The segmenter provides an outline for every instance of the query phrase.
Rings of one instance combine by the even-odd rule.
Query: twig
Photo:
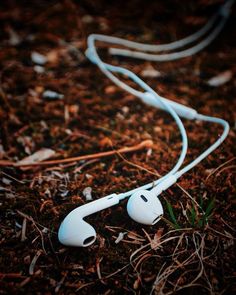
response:
[[[55,289],[55,293],[58,293],[66,278],[68,274],[68,271],[66,271],[61,279],[57,284],[57,285]]]
[[[15,181],[22,184],[25,184],[25,182],[15,178],[15,177],[12,176],[2,171],[1,170],[1,174],[2,174]]]
[[[224,171],[228,169],[231,169],[236,168],[236,165],[229,165],[231,166],[227,166],[221,169],[216,175],[216,178],[218,176]]]
[[[93,159],[84,163],[78,167],[74,169],[73,173],[80,173],[82,169],[83,169],[87,166],[92,164],[98,161],[98,159]]]
[[[77,285],[79,284],[70,284],[66,283],[65,286],[72,287],[73,287],[77,288],[75,292],[77,292],[84,288],[85,287],[89,286],[101,281],[101,279],[97,279],[92,282],[87,283],[83,284],[80,286]],[[103,280],[108,279],[130,266],[130,263],[129,263],[125,265],[121,268],[120,268],[114,272],[104,277],[103,276]]]
[[[123,158],[123,154],[122,156],[121,153],[117,151],[118,156],[120,156],[123,161],[130,165],[139,169],[143,171],[145,171],[150,174],[155,176],[158,177],[160,176],[159,173],[150,171],[150,170],[138,164],[134,163],[133,162],[128,160],[124,157]]]
[[[1,280],[5,278],[11,278],[9,279],[17,278],[21,278],[19,279],[26,278],[26,276],[21,274],[22,273],[0,273],[0,278]]]
[[[27,220],[25,217],[23,220],[22,227],[21,238],[21,242],[24,242],[27,238],[26,239],[26,234]]]
[[[72,162],[77,161],[94,159],[107,157],[110,156],[117,154],[126,153],[137,151],[145,148],[149,148],[152,146],[153,142],[150,140],[146,140],[134,146],[128,147],[124,147],[120,149],[103,152],[92,154],[75,157],[70,158],[53,160],[40,162],[30,163],[20,163],[8,161],[2,160],[4,161],[0,161],[0,166],[6,166],[23,167],[28,166],[26,167],[33,166],[43,166],[59,164]]]
[[[235,160],[236,158],[236,157],[234,157],[229,160],[225,162],[216,168],[207,176],[206,181],[207,181],[209,177],[210,177],[223,167],[229,163]]]
[[[231,234],[227,232],[228,234],[228,236],[225,232],[225,234],[216,230],[208,225],[208,229],[216,233],[216,234],[220,234],[220,235],[229,239],[233,239],[236,240],[236,238],[231,235]]]
[[[42,247],[45,254],[46,254],[46,251],[44,245],[44,239],[42,231],[41,231],[32,217],[18,210],[16,210],[17,213],[24,218],[25,218],[31,222],[39,233],[41,238]]]
[[[188,196],[197,207],[201,210],[204,215],[205,213],[205,212],[198,202],[185,190],[182,186],[177,183],[176,185],[187,195],[185,196]]]
[[[5,109],[8,109],[6,110],[12,113],[13,112],[12,109],[11,105],[9,104],[9,100],[8,100],[6,95],[1,86],[0,89],[0,101],[2,100],[5,106]]]
[[[236,232],[236,230],[227,223],[225,221],[222,217],[220,218],[223,223],[229,228],[233,231]]]
[[[204,239],[205,235],[204,234],[202,238],[200,234],[199,234],[201,238],[201,242],[199,246],[198,247],[197,242],[195,238],[195,234],[193,232],[193,241],[195,248],[196,251],[194,253],[199,259],[199,260],[201,267],[199,273],[197,275],[191,282],[184,286],[178,287],[178,280],[175,286],[174,291],[180,290],[181,289],[190,287],[195,284],[200,277],[202,276],[204,269],[203,260],[202,262],[202,257],[199,253],[201,250],[201,253],[204,247]]]
[[[32,275],[34,274],[34,270],[36,263],[38,259],[42,253],[42,250],[41,249],[37,251],[31,262],[29,269],[29,274]]]
[[[103,259],[103,257],[99,258],[97,258],[96,263],[97,274],[99,279],[101,283],[106,284],[103,280],[100,267],[100,264]]]

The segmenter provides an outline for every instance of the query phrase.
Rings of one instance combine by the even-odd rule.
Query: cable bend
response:
[[[196,116],[196,120],[204,121],[209,122],[220,124],[223,128],[223,131],[220,137],[207,149],[194,160],[176,173],[176,177],[178,178],[198,164],[204,159],[211,153],[219,146],[221,145],[226,138],[229,132],[230,128],[229,123],[225,120],[220,118],[208,116],[200,114],[197,114]]]
[[[97,65],[104,74],[114,83],[126,91],[139,98],[146,103],[166,110],[174,119],[180,131],[182,139],[182,149],[178,160],[174,167],[164,176],[157,180],[135,189],[120,195],[120,199],[126,198],[138,190],[143,189],[149,189],[158,184],[166,178],[173,175],[178,178],[191,169],[206,157],[220,145],[225,139],[229,132],[229,126],[228,122],[222,119],[198,114],[196,110],[187,107],[169,100],[160,96],[140,78],[136,74],[125,68],[109,64],[102,61],[97,52],[95,44],[96,41],[125,46],[129,48],[153,52],[177,49],[192,43],[209,32],[209,34],[201,41],[195,45],[187,49],[181,51],[163,54],[151,54],[138,51],[133,51],[115,48],[109,48],[111,54],[115,54],[155,61],[168,61],[178,59],[195,54],[210,44],[217,36],[223,28],[230,13],[230,8],[235,0],[228,0],[221,6],[219,10],[208,22],[204,27],[195,33],[187,37],[177,41],[166,44],[158,45],[144,44],[127,40],[121,38],[98,34],[90,34],[87,39],[88,47],[86,54],[90,61]],[[187,154],[188,142],[186,131],[179,115],[188,119],[193,119],[221,124],[224,130],[220,138],[194,160],[183,168],[179,170]],[[127,76],[144,90],[144,92],[140,92],[118,79],[113,73],[119,73]],[[223,17],[214,29],[213,26],[218,16]],[[212,33],[210,31],[213,27]]]
[[[103,35],[93,34],[88,37],[88,48],[86,52],[87,57],[100,68],[101,71],[111,80],[117,85],[128,92],[140,98],[140,95],[143,95],[143,93],[139,92],[118,79],[113,73],[113,72],[122,74],[126,75],[137,84],[146,92],[150,92],[153,96],[166,111],[169,112],[175,121],[179,129],[182,139],[182,149],[178,160],[173,168],[162,178],[155,182],[155,185],[159,183],[163,178],[173,174],[177,172],[183,163],[187,153],[188,141],[186,131],[184,126],[180,118],[172,106],[166,100],[161,97],[149,86],[140,78],[135,74],[129,70],[124,68],[111,65],[103,62],[98,55],[95,45],[95,41],[97,40],[106,42],[105,41],[109,40],[110,36],[106,36],[103,40]],[[147,188],[145,189],[153,187],[153,182],[145,186]]]

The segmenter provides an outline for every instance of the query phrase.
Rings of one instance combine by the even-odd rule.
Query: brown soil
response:
[[[160,78],[143,78],[161,95],[196,108],[200,113],[221,117],[229,121],[231,130],[227,140],[213,153],[199,165],[180,179],[177,183],[160,197],[166,211],[164,219],[154,226],[143,226],[132,221],[126,213],[126,200],[117,206],[91,216],[87,219],[96,229],[98,236],[97,241],[89,248],[66,248],[58,242],[57,233],[60,223],[69,211],[86,202],[82,193],[85,187],[92,187],[92,197],[97,199],[113,192],[123,192],[149,182],[166,173],[175,163],[181,148],[180,136],[171,117],[166,113],[144,105],[138,100],[115,86],[92,64],[84,56],[87,36],[92,32],[113,35],[148,43],[167,42],[187,35],[197,30],[212,14],[222,1],[152,1],[71,1],[20,1],[8,0],[0,3],[0,79],[1,126],[0,159],[1,163],[0,242],[0,294],[7,294],[128,294],[186,294],[233,294],[235,290],[235,183],[236,159],[235,146],[236,84],[234,79],[236,72],[235,37],[236,15],[234,10],[223,31],[209,47],[197,55],[174,62],[162,63],[152,63],[108,56],[105,49],[101,49],[101,55],[114,64],[122,65],[141,75],[142,71],[151,66],[160,72]],[[43,148],[53,149],[56,153],[55,159],[73,157],[135,146],[146,140],[153,140],[151,148],[98,159],[46,166],[34,166],[26,168],[3,166],[4,161],[17,161]],[[189,152],[186,163],[197,156],[215,140],[222,130],[216,125],[190,121],[184,121],[189,137]],[[207,80],[225,71],[232,73],[230,81],[218,87],[209,87]],[[31,60],[31,54],[34,50],[48,57],[42,74]],[[51,90],[63,94],[64,98],[54,100],[42,97],[45,90]],[[167,207],[167,202],[171,205],[177,225]],[[201,208],[209,213],[209,218],[204,218]],[[120,233],[125,233],[120,242],[116,240]]]

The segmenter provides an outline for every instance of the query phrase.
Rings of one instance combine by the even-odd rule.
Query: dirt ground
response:
[[[0,294],[9,294],[189,294],[235,294],[235,225],[236,119],[236,98],[235,7],[223,31],[211,45],[197,55],[173,62],[157,63],[109,56],[103,43],[99,52],[104,59],[116,65],[122,65],[134,71],[161,95],[197,109],[200,113],[225,118],[229,123],[231,128],[228,138],[220,147],[192,170],[181,177],[178,183],[162,194],[161,199],[165,212],[164,218],[154,226],[143,226],[132,221],[126,211],[126,200],[119,205],[90,216],[87,221],[95,226],[98,236],[95,244],[86,248],[69,248],[60,244],[57,237],[58,228],[66,214],[78,206],[87,203],[83,192],[85,188],[91,187],[94,200],[114,192],[123,192],[149,182],[168,172],[175,163],[181,148],[180,135],[172,118],[165,112],[146,106],[136,98],[113,85],[84,55],[87,37],[91,32],[117,36],[146,43],[163,43],[178,39],[194,32],[203,25],[223,1],[143,1],[139,0],[121,1],[71,1],[20,1],[10,0],[0,2],[0,116],[1,120],[0,143],[0,213]],[[183,120],[189,137],[189,151],[185,164],[192,160],[217,139],[223,129],[214,124]],[[94,154],[99,152],[114,151],[112,156],[87,160],[73,161],[69,163],[40,166],[18,167],[11,165],[43,149],[53,155],[47,160],[52,160]],[[128,153],[118,153],[114,150],[138,145],[146,140],[153,141],[151,146]],[[210,86],[209,79],[219,75],[227,80],[222,85]],[[51,98],[49,90],[57,94]]]

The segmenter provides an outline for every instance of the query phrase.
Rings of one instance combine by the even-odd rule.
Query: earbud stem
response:
[[[96,233],[93,227],[83,220],[85,217],[102,210],[117,204],[119,203],[119,198],[117,194],[112,194],[107,196],[78,207],[70,212],[65,218],[61,224],[58,233],[58,237],[60,242],[65,245],[70,246],[78,246],[85,247],[91,244],[95,241],[96,237]]]
[[[83,217],[84,217],[102,210],[118,204],[119,203],[119,199],[118,195],[114,193],[107,196],[93,201],[79,207],[73,210],[72,212],[76,213],[77,209],[80,213],[82,218]]]
[[[151,188],[151,192],[153,192],[156,196],[160,195],[160,194],[171,186],[175,183],[176,183],[177,179],[178,178],[174,175],[171,175],[166,178],[159,184],[152,189]]]

